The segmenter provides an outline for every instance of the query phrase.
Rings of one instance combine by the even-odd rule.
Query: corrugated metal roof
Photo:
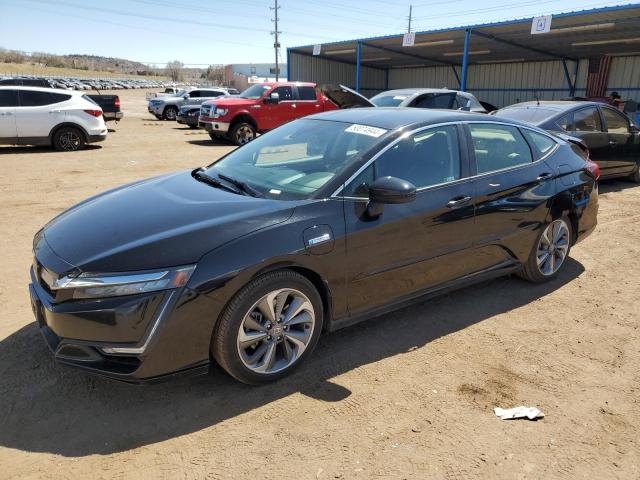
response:
[[[469,64],[475,64],[546,60],[562,58],[573,59],[604,55],[640,55],[640,3],[553,14],[551,33],[530,35],[532,17],[508,21],[471,25],[415,33],[415,47],[402,47],[403,34],[350,40],[323,44],[320,57],[346,63],[355,63],[357,42],[361,43],[361,65],[376,68],[405,68],[413,66],[461,65],[465,30],[471,30],[469,54]],[[312,55],[313,45],[289,48],[291,52]]]

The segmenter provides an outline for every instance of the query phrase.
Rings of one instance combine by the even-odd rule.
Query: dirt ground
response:
[[[141,387],[119,384],[55,365],[33,322],[27,291],[32,235],[54,215],[91,194],[140,178],[207,164],[232,147],[210,145],[206,133],[159,121],[147,114],[143,90],[121,91],[125,118],[101,145],[71,155],[42,149],[0,147],[0,478],[211,479],[316,479],[429,478],[453,480],[480,478],[531,479],[547,478],[640,479],[640,186],[622,181],[602,183],[598,231],[571,251],[572,257],[561,277],[545,285],[531,285],[515,278],[504,278],[468,288],[323,337],[311,360],[288,379],[261,388],[236,383],[216,367],[208,375]],[[538,405],[546,415],[541,421],[501,421],[493,414],[493,406]]]

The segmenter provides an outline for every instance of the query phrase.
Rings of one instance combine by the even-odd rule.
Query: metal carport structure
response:
[[[446,87],[470,91],[480,98],[500,106],[533,98],[550,99],[572,96],[600,96],[617,89],[624,97],[639,100],[640,90],[640,3],[553,14],[549,33],[531,34],[532,17],[514,20],[419,32],[415,33],[415,44],[410,47],[402,47],[403,34],[351,40],[322,44],[318,55],[313,55],[314,45],[295,47],[287,49],[288,80],[342,83],[368,95],[387,89],[410,87]]]

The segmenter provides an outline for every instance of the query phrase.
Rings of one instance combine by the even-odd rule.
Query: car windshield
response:
[[[542,108],[537,106],[535,107],[521,107],[501,109],[494,113],[497,116],[503,118],[528,122],[534,124],[540,124],[558,113],[556,110]]]
[[[380,128],[342,122],[321,120],[301,119],[284,125],[268,133],[261,136],[231,153],[206,169],[207,176],[216,177],[221,174],[247,184],[266,198],[289,200],[310,198],[316,191],[325,185],[374,146],[387,131]]]
[[[256,100],[262,97],[265,91],[269,90],[271,87],[267,85],[262,85],[256,84],[244,90],[240,95],[243,99],[244,98]]]
[[[399,106],[401,102],[407,99],[411,95],[401,94],[380,94],[371,98],[370,100],[375,106],[382,107],[395,107]]]

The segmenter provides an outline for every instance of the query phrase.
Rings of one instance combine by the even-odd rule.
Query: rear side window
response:
[[[579,132],[598,132],[602,131],[602,126],[599,114],[595,107],[589,107],[573,112],[573,130]]]
[[[189,92],[189,97],[192,98],[197,98],[201,97],[201,92],[196,90]]]
[[[52,100],[51,104],[52,103],[58,103],[66,101],[70,99],[71,95],[55,93],[53,93],[53,92],[49,94]]]
[[[478,174],[501,170],[533,162],[531,150],[524,138],[517,128],[505,125],[483,124],[468,124],[474,149]]]
[[[417,108],[442,109],[451,109],[453,105],[456,95],[454,94],[428,94],[418,98],[415,102],[413,106]]]
[[[315,89],[311,87],[298,87],[298,89],[299,99],[303,101],[309,101],[309,100],[313,101],[317,100]]]
[[[620,134],[624,134],[629,133],[629,124],[628,120],[624,116],[613,110],[608,108],[602,108],[602,111],[607,130],[609,133]]]
[[[215,97],[223,95],[223,93],[219,91],[203,91],[202,94],[203,97]]]
[[[0,107],[14,107],[18,106],[18,95],[16,90],[0,90]]]
[[[20,107],[28,107],[48,105],[54,103],[51,93],[47,92],[35,91],[19,90],[20,102]]]
[[[552,139],[546,135],[531,130],[525,129],[521,129],[521,131],[524,135],[528,141],[533,151],[535,159],[537,160],[544,157],[553,149],[556,144],[556,142]]]

